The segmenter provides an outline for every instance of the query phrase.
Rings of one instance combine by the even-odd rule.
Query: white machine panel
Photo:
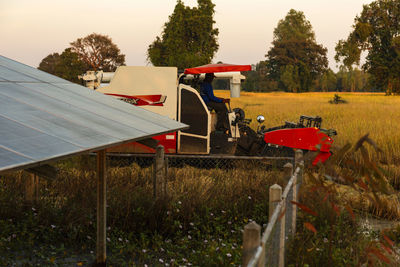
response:
[[[109,85],[107,86],[101,87],[95,90],[107,94],[114,94],[130,96],[143,95],[159,95],[166,96],[166,99],[162,106],[140,106],[143,108],[156,113],[167,116],[172,119],[177,120],[177,67],[155,67],[133,66],[123,66],[118,68]]]

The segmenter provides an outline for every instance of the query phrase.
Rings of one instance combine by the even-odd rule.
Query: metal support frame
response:
[[[153,167],[153,193],[154,199],[166,197],[167,193],[167,180],[166,175],[167,177],[166,161],[164,148],[162,145],[158,145],[156,149],[155,159]]]
[[[96,262],[97,266],[105,266],[106,262],[106,204],[107,206],[106,199],[106,150],[101,150],[97,152],[97,242],[96,246],[97,254]]]
[[[39,176],[35,174],[31,173],[28,174],[30,175],[26,178],[25,183],[25,198],[26,202],[32,205],[37,203],[39,199],[39,189],[40,191],[39,184]]]

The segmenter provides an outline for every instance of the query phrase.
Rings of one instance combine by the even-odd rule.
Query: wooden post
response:
[[[261,226],[256,223],[255,221],[249,223],[244,227],[243,238],[242,262],[242,266],[247,266],[247,265],[252,257],[256,252],[258,247],[260,246],[260,242]]]
[[[97,266],[106,266],[106,204],[106,154],[105,150],[97,151],[97,261],[96,259]]]
[[[271,234],[270,242],[270,246],[267,252],[266,252],[268,260],[268,266],[278,266],[280,259],[280,243],[281,237],[280,239],[281,233],[281,224],[277,221],[274,228],[273,232]],[[275,184],[269,188],[269,222],[271,221],[273,213],[278,205],[282,198],[282,187],[277,184]]]
[[[283,168],[284,170],[283,169],[284,177],[286,182],[290,180],[290,179],[293,174],[293,165],[290,163],[286,163]]]
[[[165,158],[164,147],[160,145],[156,148],[155,160],[154,165],[154,170],[153,189],[154,197],[155,199],[159,198],[163,198],[167,195],[166,188],[166,177],[165,162]]]
[[[295,162],[296,168],[299,166],[304,166],[303,157],[303,151],[300,149],[299,149],[295,151]]]
[[[273,214],[276,207],[281,200],[282,194],[282,187],[277,184],[273,184],[269,189],[269,222],[271,219]]]
[[[285,235],[288,236],[288,234],[292,234],[293,227],[293,223],[295,223],[296,210],[294,208],[293,210],[293,205],[289,202],[292,200],[296,201],[292,198],[296,195],[296,179],[297,178],[293,177],[292,193],[292,195],[291,196],[289,192],[288,198],[286,203],[285,224]],[[284,177],[287,182],[292,178],[293,174],[293,164],[289,163],[284,164]]]
[[[168,178],[169,164],[169,160],[166,156],[165,158],[164,165],[164,171],[165,169],[164,175],[165,179],[164,177],[164,185],[163,189],[164,187],[165,196],[167,196],[168,190],[168,186],[167,188],[168,182]]]
[[[35,190],[35,194],[34,199],[35,203],[38,203],[39,202],[40,194],[40,183],[39,176],[37,175],[35,175],[34,184]]]
[[[37,175],[30,173],[28,178],[25,181],[25,199],[29,204],[33,204],[38,202],[39,198],[39,178]]]

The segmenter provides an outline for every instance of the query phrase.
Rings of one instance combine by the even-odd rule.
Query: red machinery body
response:
[[[155,106],[162,106],[166,99],[166,96],[160,95],[126,95],[118,94],[106,93],[106,95],[109,95],[114,96],[119,98],[119,99],[132,104],[136,106],[148,106],[146,105]]]
[[[107,150],[108,152],[131,153],[155,153],[154,145],[150,146],[144,143],[138,142],[129,143],[114,147]],[[165,153],[169,154],[173,154],[177,153],[177,136],[176,132],[155,136],[151,138],[156,145],[161,145],[165,148]]]
[[[292,156],[294,149],[319,152],[312,164],[326,161],[331,154],[330,149],[333,142],[331,129],[327,130],[321,128],[322,119],[318,116],[312,117],[301,115],[298,123],[291,123],[267,129],[261,125],[262,121],[257,120],[260,124],[257,131],[249,127],[250,119],[245,118],[244,111],[238,108],[229,111],[227,118],[231,126],[226,131],[216,130],[218,116],[207,107],[196,88],[201,80],[204,73],[233,72],[247,71],[251,70],[251,65],[212,64],[186,69],[179,77],[176,67],[145,67],[123,66],[118,68],[109,86],[101,87],[96,90],[147,110],[187,124],[191,128],[172,133],[158,136],[108,149],[109,152],[130,154],[155,153],[155,148],[159,145],[163,145],[167,154],[206,155],[212,154],[246,156],[270,156],[282,151]],[[231,80],[231,91],[237,84],[237,80],[243,79],[236,74],[227,75]]]
[[[264,141],[268,144],[272,144],[280,146],[288,147],[296,149],[300,149],[312,151],[319,151],[319,153],[312,163],[315,165],[319,162],[324,162],[331,156],[330,148],[333,142],[333,139],[319,129],[314,127],[309,128],[282,129],[264,133]]]

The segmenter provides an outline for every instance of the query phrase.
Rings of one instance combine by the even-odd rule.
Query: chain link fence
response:
[[[262,170],[266,170],[277,169],[282,170],[283,166],[288,162],[294,164],[294,159],[290,157],[254,157],[223,155],[179,155],[165,154],[165,158],[168,168],[182,168],[187,166],[205,169],[243,169],[256,168]],[[132,164],[137,164],[141,167],[148,167],[153,165],[155,161],[155,154],[110,154],[108,156],[108,165],[111,167],[121,167],[128,166]]]
[[[295,234],[296,230],[297,209],[294,205],[298,200],[298,195],[303,176],[303,171],[304,165],[302,152],[296,153],[295,165],[289,164],[284,166],[286,170],[285,175],[289,179],[282,193],[282,186],[276,185],[271,186],[269,192],[269,222],[260,239],[261,227],[255,223],[246,225],[243,244],[243,266],[285,266],[285,255],[288,245],[289,238]],[[293,174],[293,166],[295,166],[295,170]]]

